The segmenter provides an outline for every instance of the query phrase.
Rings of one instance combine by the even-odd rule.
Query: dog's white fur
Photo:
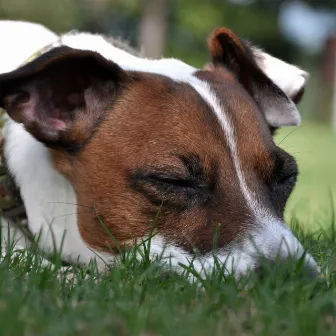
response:
[[[17,21],[8,21],[0,21],[0,40],[2,45],[1,52],[0,73],[8,72],[15,69],[38,50],[58,39],[57,35],[40,24]]]
[[[262,56],[256,58],[258,64],[272,81],[286,93],[289,97],[293,97],[304,87],[309,76],[307,72],[293,65],[287,63],[266,53],[265,53],[258,49],[255,49],[254,52],[258,55],[259,52]]]
[[[33,234],[40,234],[39,245],[44,251],[51,252],[62,245],[61,255],[63,259],[75,263],[87,264],[98,253],[88,248],[78,232],[76,211],[86,211],[76,206],[76,195],[71,185],[52,165],[48,150],[31,136],[24,128],[7,117],[3,133],[6,139],[5,152],[9,168],[19,186],[28,216],[29,228]],[[156,73],[167,76],[177,81],[185,82],[194,87],[212,109],[222,123],[223,129],[227,136],[231,151],[236,154],[234,132],[229,120],[222,120],[225,115],[207,84],[192,76],[196,69],[176,59],[168,59],[152,60],[136,57],[112,45],[99,35],[81,33],[63,35],[59,42],[74,48],[94,50],[113,61],[126,70],[135,70]],[[241,245],[232,246],[230,254],[225,250],[219,252],[219,260],[227,265],[227,271],[241,274],[256,266],[257,254],[261,253],[267,257],[274,259],[278,253],[282,259],[292,255],[299,257],[303,254],[303,248],[284,223],[269,217],[260,205],[255,202],[245,183],[237,158],[235,164],[243,193],[258,215],[260,228],[257,232],[250,232],[255,245],[247,237]],[[6,40],[0,40],[2,48],[6,53],[0,55],[1,72],[12,71],[39,49],[60,39],[57,35],[42,26],[30,23],[6,21],[0,23],[0,34],[6,33]],[[299,91],[305,84],[307,77],[306,72],[264,53],[260,65],[269,77],[290,96]],[[169,258],[172,265],[178,267],[179,262],[186,264],[193,257],[181,249],[171,245],[167,246],[163,237],[158,236],[153,239],[151,252],[154,256],[158,254]],[[211,269],[213,262],[212,256],[207,256],[193,263],[201,273]],[[105,262],[113,261],[113,256],[100,253],[97,261],[102,267]],[[311,268],[317,270],[316,262],[308,254],[305,259]],[[23,238],[17,243],[24,249],[27,245]],[[34,41],[33,45],[26,41]],[[261,250],[256,250],[257,245]]]

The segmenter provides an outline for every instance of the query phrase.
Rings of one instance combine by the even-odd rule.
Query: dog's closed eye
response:
[[[181,165],[172,167],[168,166],[152,167],[148,167],[138,170],[132,174],[132,188],[141,193],[146,197],[154,204],[158,205],[163,204],[168,207],[176,209],[186,209],[194,206],[198,206],[206,203],[210,195],[210,186],[205,175],[200,159],[193,156],[177,156]]]
[[[133,175],[132,182],[132,187],[137,191],[141,193],[150,200],[153,204],[158,205],[163,204],[168,207],[172,207],[178,209],[187,209],[187,208],[205,203],[209,196],[208,186],[202,181],[189,176],[183,176],[174,174],[167,172],[163,173],[139,171]]]

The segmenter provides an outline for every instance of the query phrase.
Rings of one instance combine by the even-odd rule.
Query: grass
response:
[[[309,281],[300,275],[298,265],[292,264],[275,267],[266,267],[264,276],[260,278],[252,274],[236,282],[232,277],[225,278],[220,266],[205,279],[196,280],[194,284],[189,283],[186,276],[180,276],[168,271],[157,261],[149,261],[146,253],[140,262],[134,257],[136,250],[125,252],[121,264],[105,274],[98,274],[93,264],[85,270],[72,269],[75,275],[72,279],[65,273],[60,275],[54,269],[42,267],[36,251],[32,250],[27,253],[9,253],[0,261],[0,325],[1,335],[174,335],[322,335],[336,335],[336,280],[334,270],[334,264],[336,260],[335,245],[336,236],[332,226],[317,235],[304,233],[297,225],[297,233],[319,262],[323,270],[323,277]]]
[[[292,218],[291,225],[302,243],[309,249],[322,268],[322,278],[308,279],[301,276],[298,264],[266,266],[262,279],[253,273],[237,282],[231,277],[225,278],[219,265],[213,274],[190,285],[185,275],[180,276],[168,271],[157,261],[150,261],[146,252],[140,261],[135,258],[135,250],[124,253],[121,263],[106,274],[97,273],[93,264],[86,269],[73,268],[74,276],[57,272],[58,262],[55,269],[41,266],[38,251],[33,249],[25,253],[9,251],[0,259],[0,335],[52,336],[73,335],[140,335],[144,336],[159,335],[228,335],[232,336],[255,335],[287,335],[336,335],[336,231],[335,214],[332,210],[330,192],[336,189],[334,174],[336,166],[336,156],[333,147],[336,137],[323,126],[307,124],[284,139],[289,130],[279,134],[277,140],[283,140],[281,145],[295,153],[302,169],[297,189],[292,196],[288,207],[287,216]],[[313,213],[319,221],[312,221]],[[188,270],[193,270],[190,264]]]

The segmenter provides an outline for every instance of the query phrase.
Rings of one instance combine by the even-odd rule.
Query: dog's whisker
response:
[[[58,218],[62,218],[63,217],[76,215],[83,214],[89,214],[92,212],[77,212],[73,213],[67,214],[56,216],[53,217],[53,220]]]
[[[303,126],[299,127],[298,127],[293,130],[286,135],[277,145],[278,146],[282,145],[280,144],[282,143],[291,135],[295,132],[303,127]]]
[[[85,205],[74,203],[66,202],[62,202],[56,201],[58,202],[48,202],[46,203],[53,204],[61,204],[72,205],[84,207],[92,209],[94,207],[92,206]]]

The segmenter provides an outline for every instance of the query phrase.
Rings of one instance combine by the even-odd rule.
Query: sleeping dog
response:
[[[214,264],[214,235],[217,235],[215,257],[225,265],[226,272],[240,276],[258,268],[262,259],[283,261],[290,257],[304,258],[306,267],[315,274],[319,268],[283,221],[283,215],[286,202],[296,182],[297,168],[294,158],[277,146],[271,135],[276,128],[300,124],[300,117],[295,104],[300,100],[306,83],[307,73],[270,55],[242,40],[227,28],[219,28],[210,35],[207,43],[211,62],[201,70],[176,59],[168,58],[153,60],[134,55],[101,36],[84,33],[72,33],[58,36],[41,25],[8,21],[0,24],[0,31],[7,28],[8,43],[1,54],[0,105],[7,113],[3,131],[5,160],[22,197],[27,215],[29,233],[39,236],[38,244],[41,250],[51,254],[56,248],[65,262],[86,265],[93,259],[102,268],[118,259],[119,246],[126,247],[151,236],[151,258],[159,255],[180,273],[184,269],[179,265],[193,259],[194,266],[201,274],[211,270]],[[27,248],[31,242],[16,233],[18,247]],[[21,65],[30,56],[37,52],[38,56]],[[13,223],[4,217],[3,222],[12,227]]]

